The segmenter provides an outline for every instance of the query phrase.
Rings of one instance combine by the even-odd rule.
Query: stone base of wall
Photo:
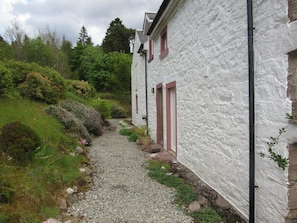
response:
[[[203,202],[202,206],[206,207],[210,207],[217,211],[220,215],[223,218],[224,222],[233,223],[247,223],[248,221],[236,211],[235,210],[232,205],[228,202],[220,195],[206,184],[196,175],[193,172],[183,165],[179,163],[173,163],[172,165],[175,169],[177,174],[182,178],[184,179],[186,183],[194,186],[195,187],[198,194],[198,200],[203,201]]]

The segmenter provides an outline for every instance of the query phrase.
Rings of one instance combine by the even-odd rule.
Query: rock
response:
[[[162,145],[156,144],[150,144],[152,145],[145,146],[141,146],[141,150],[145,152],[156,153],[161,151],[162,147]]]
[[[81,173],[85,173],[86,172],[85,168],[79,168],[79,170]]]
[[[85,169],[85,174],[88,176],[92,175],[93,172],[92,169],[91,169],[87,167],[83,168]]]
[[[71,188],[67,188],[66,190],[67,194],[73,194],[74,192],[75,191]]]
[[[57,204],[58,202],[58,205],[59,209],[63,211],[67,211],[67,207],[68,209],[67,204],[67,203],[66,199],[62,198],[59,198]]]
[[[49,218],[48,220],[41,222],[44,223],[63,223],[53,218]]]
[[[216,201],[216,205],[217,205],[222,208],[225,209],[226,209],[230,208],[230,204],[221,196],[219,194]]]
[[[151,156],[152,158],[157,160],[164,161],[168,163],[172,163],[174,159],[169,153],[165,152],[159,152],[158,154],[157,152],[155,156]]]
[[[199,202],[197,201],[193,201],[195,202],[190,203],[188,209],[188,211],[189,213],[200,210],[201,207]]]
[[[69,153],[69,155],[75,157],[77,155],[73,152]]]
[[[70,219],[70,223],[79,223],[80,219],[76,216],[72,216]]]
[[[72,188],[75,194],[76,193],[78,192],[78,187],[77,186],[73,186]]]
[[[79,146],[77,146],[75,150],[78,154],[83,154],[84,152],[83,148],[82,148]]]
[[[207,204],[209,203],[208,199],[201,195],[198,197],[198,201],[200,205],[201,206],[206,207],[210,206]]]

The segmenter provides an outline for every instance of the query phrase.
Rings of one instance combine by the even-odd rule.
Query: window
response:
[[[161,33],[160,36],[160,59],[163,59],[168,53],[168,42],[167,25]]]
[[[152,61],[154,57],[153,46],[153,42],[150,38],[149,43],[149,55],[148,62],[151,62]]]

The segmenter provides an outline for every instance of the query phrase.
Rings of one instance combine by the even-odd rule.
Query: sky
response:
[[[95,45],[101,45],[103,39],[111,21],[118,17],[121,19],[126,28],[142,29],[142,26],[145,12],[157,12],[163,0],[0,0],[0,13],[1,17],[0,22],[0,35],[5,38],[5,31],[8,27],[12,27],[12,23],[16,18],[21,24],[22,28],[29,37],[33,38],[39,35],[38,34],[39,30],[44,31],[47,26],[53,31],[62,39],[63,35],[75,45],[79,35],[81,27],[85,26]]]

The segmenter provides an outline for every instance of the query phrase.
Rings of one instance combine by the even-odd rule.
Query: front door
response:
[[[176,83],[175,81],[166,85],[167,92],[166,93],[166,102],[167,110],[166,108],[167,124],[167,150],[170,150],[176,153],[177,151],[177,125],[176,106]]]
[[[164,136],[163,133],[164,132],[163,129],[163,89],[162,84],[158,84],[156,87],[157,91],[156,92],[156,99],[157,107],[156,105],[157,111],[157,143],[163,145]]]

